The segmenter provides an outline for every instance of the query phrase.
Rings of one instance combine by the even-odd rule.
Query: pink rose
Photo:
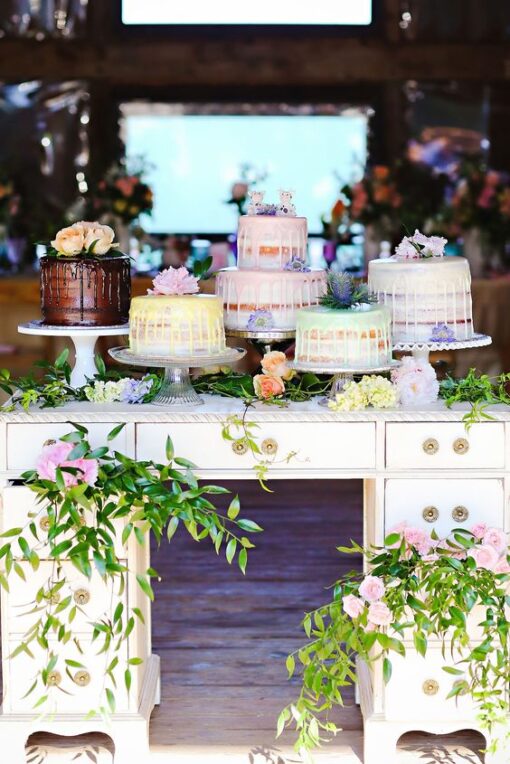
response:
[[[487,545],[482,545],[470,549],[468,554],[475,560],[477,568],[485,569],[493,571],[498,563],[499,561],[499,555],[493,546]]]
[[[359,588],[359,594],[365,599],[370,602],[373,602],[380,599],[385,594],[385,587],[382,579],[376,576],[367,575],[364,579]]]
[[[506,555],[501,557],[497,563],[494,568],[494,572],[498,574],[510,574],[510,565]]]
[[[284,353],[279,351],[271,351],[266,353],[262,359],[261,364],[264,373],[271,376],[280,377],[287,381],[291,379],[295,375],[295,371],[291,369],[287,366],[287,359]]]
[[[343,597],[342,601],[344,611],[352,618],[357,618],[364,610],[364,605],[363,601],[359,598],[351,594],[350,594]]]
[[[177,268],[169,267],[158,274],[153,280],[154,290],[148,290],[148,294],[161,295],[178,295],[193,294],[199,292],[198,280],[188,272],[184,266]]]
[[[418,552],[422,555],[428,554],[433,544],[431,537],[423,530],[416,528],[406,528],[404,531],[404,537],[407,543],[415,547]]]
[[[67,457],[74,447],[74,444],[61,441],[57,442],[44,447],[36,464],[36,470],[40,478],[55,482],[57,467],[71,467],[81,471],[76,475],[66,472],[62,473],[65,486],[67,487],[76,485],[84,481],[90,485],[94,485],[98,476],[98,462],[93,459],[82,459],[68,460]]]
[[[368,609],[368,621],[373,624],[379,626],[389,626],[393,619],[392,613],[386,604],[382,602],[373,602]]]
[[[471,528],[471,532],[475,538],[479,540],[483,539],[489,527],[484,523],[478,523]]]
[[[483,538],[483,544],[492,546],[497,551],[501,554],[507,547],[507,537],[506,533],[502,530],[497,528],[488,528]]]
[[[281,378],[262,374],[254,376],[253,381],[255,394],[260,398],[265,399],[281,395],[285,392],[285,386]]]

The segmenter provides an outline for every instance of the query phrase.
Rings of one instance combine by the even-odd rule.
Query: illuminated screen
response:
[[[122,22],[128,25],[296,25],[313,25],[342,26],[347,25],[366,26],[372,22],[372,0],[318,0],[311,2],[276,3],[272,0],[217,0],[213,3],[202,0],[191,0],[191,2],[178,2],[174,0],[122,0]]]
[[[248,165],[250,176],[265,176],[258,188],[266,190],[266,201],[277,201],[279,188],[294,190],[298,214],[308,217],[310,233],[321,233],[321,215],[327,215],[336,200],[340,184],[360,178],[366,157],[367,116],[359,110],[328,116],[307,115],[301,116],[164,114],[164,107],[156,105],[123,106],[123,134],[127,157],[142,157],[150,166],[147,177],[156,196],[153,216],[143,221],[144,228],[152,232],[225,234],[236,229],[236,207],[226,204],[233,184],[242,178],[242,167]]]

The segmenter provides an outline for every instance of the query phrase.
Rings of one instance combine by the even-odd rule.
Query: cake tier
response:
[[[469,265],[466,259],[459,257],[444,257],[402,261],[391,258],[374,260],[369,263],[368,281],[370,290],[376,295],[379,302],[388,306],[392,314],[393,342],[429,342],[434,337],[434,327],[445,324],[451,332],[451,339],[463,340],[470,339],[474,332],[472,317],[471,280]]]
[[[158,357],[214,355],[223,353],[226,347],[223,323],[223,313],[220,300],[212,295],[187,295],[183,296],[148,295],[133,298],[129,314],[130,324],[129,342],[131,351],[137,355]]]
[[[282,217],[266,215],[246,215],[240,217],[239,222],[237,241],[237,261],[239,269],[282,270],[292,257],[298,258],[305,261],[307,249],[307,220],[303,217]]]
[[[365,310],[357,310],[353,309],[339,310],[321,306],[300,310],[297,314],[295,362],[315,364],[322,366],[368,369],[388,365],[391,359],[391,318],[389,310],[382,306],[371,305]]]
[[[130,261],[127,257],[82,258],[49,256],[41,258],[40,264],[41,310],[43,321],[47,325],[66,326],[107,326],[127,323],[131,290]]]
[[[235,268],[228,268],[218,272],[216,279],[216,293],[223,302],[225,325],[228,329],[261,331],[266,330],[293,330],[296,325],[296,309],[318,304],[319,297],[326,291],[326,277],[324,271],[317,269],[306,272],[270,272],[258,270],[239,270]]]

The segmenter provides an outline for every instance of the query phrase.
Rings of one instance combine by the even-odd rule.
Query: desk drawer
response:
[[[15,423],[7,424],[7,469],[21,471],[34,468],[46,440],[57,440],[74,429],[71,423],[65,423]],[[89,423],[85,425],[89,432],[89,437],[92,448],[107,445],[107,435],[117,424],[108,421],[107,423]],[[130,425],[126,425],[116,438],[111,444],[120,451],[128,455],[128,433]]]
[[[505,464],[504,423],[486,423],[474,424],[468,433],[462,423],[443,423],[439,422],[421,423],[388,423],[386,427],[386,466],[391,469],[464,469],[468,468],[501,469]]]
[[[371,469],[375,467],[375,425],[371,423],[338,423],[332,422],[286,423],[261,423],[256,432],[257,445],[264,450],[270,449],[268,455],[261,458],[273,458],[280,468],[287,470],[312,469],[322,470],[331,469]],[[222,439],[220,423],[183,423],[166,425],[148,424],[138,424],[136,432],[136,455],[139,460],[150,459],[165,463],[165,445],[168,434],[172,438],[176,455],[191,459],[201,469],[249,469],[256,463],[250,450],[245,451],[236,443]],[[297,452],[296,456],[287,463],[285,459],[290,452]],[[232,434],[241,438],[241,431],[233,430]]]
[[[405,521],[409,526],[418,527],[430,532],[434,529],[440,538],[447,536],[453,528],[461,527],[469,529],[476,523],[484,522],[488,525],[502,528],[504,524],[504,498],[503,481],[498,479],[388,479],[385,485],[385,535],[398,523]]]

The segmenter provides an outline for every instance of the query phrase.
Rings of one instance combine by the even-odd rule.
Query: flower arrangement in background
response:
[[[94,222],[80,221],[58,231],[48,250],[47,255],[72,257],[79,256],[102,256],[108,253],[122,255],[114,250],[120,245],[114,243],[115,231],[109,226]]]
[[[266,170],[257,170],[254,166],[249,163],[243,163],[240,167],[238,180],[233,183],[230,192],[230,196],[226,203],[236,207],[239,215],[246,214],[248,198],[248,192],[266,179],[268,174]]]
[[[346,574],[334,583],[332,601],[304,616],[303,628],[309,641],[286,658],[289,678],[295,674],[297,662],[303,664],[299,697],[281,712],[278,722],[278,735],[290,724],[297,729],[296,750],[304,755],[327,739],[324,733],[336,733],[339,729],[327,716],[335,707],[344,703],[344,689],[355,682],[357,660],[381,665],[385,682],[391,682],[391,655],[405,656],[410,649],[425,657],[430,641],[441,643],[445,673],[451,675],[452,686],[448,696],[453,704],[457,696],[467,694],[473,699],[483,725],[491,734],[493,751],[498,741],[498,724],[510,711],[507,690],[510,679],[510,650],[506,609],[510,576],[508,537],[502,529],[477,524],[470,529],[455,529],[447,539],[402,523],[386,536],[383,547],[362,547],[353,541],[349,547],[339,547],[340,553],[362,555],[371,574],[365,576],[357,569]],[[470,628],[469,622],[477,624],[476,630]],[[491,660],[486,659],[490,649]]]
[[[152,214],[153,204],[153,193],[151,187],[143,180],[148,168],[140,163],[135,163],[131,160],[127,160],[111,167],[100,181],[91,187],[85,198],[87,214],[106,220],[118,219],[125,224],[130,224],[139,219],[141,214]],[[130,164],[134,164],[133,168],[129,169]]]

